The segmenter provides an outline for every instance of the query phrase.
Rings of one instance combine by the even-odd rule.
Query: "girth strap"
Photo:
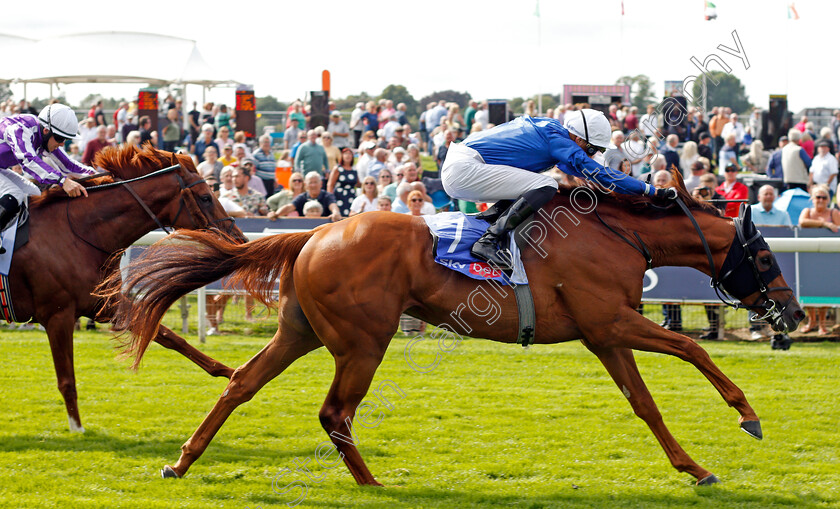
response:
[[[535,329],[535,309],[533,299],[529,285],[522,284],[520,285],[514,285],[514,293],[516,300],[518,311],[519,319],[517,343],[526,347],[533,342]]]
[[[536,321],[535,314],[535,308],[532,293],[528,284],[514,284],[511,282],[513,288],[518,310],[518,322],[517,343],[525,347],[529,346],[534,341]],[[534,220],[532,215],[530,218],[519,225],[512,233],[512,238],[519,249],[520,254],[523,252],[525,241],[520,233]]]
[[[9,323],[13,323],[17,321],[14,312],[11,297],[11,292],[9,279],[7,275],[0,274],[0,313],[5,320]]]

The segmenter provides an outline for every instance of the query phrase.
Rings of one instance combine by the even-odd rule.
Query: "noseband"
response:
[[[732,219],[737,233],[721,269],[719,278],[709,245],[695,218],[681,198],[675,200],[691,221],[700,238],[708,259],[711,275],[710,286],[715,289],[716,295],[726,305],[734,309],[747,309],[755,313],[755,318],[774,322],[780,319],[793,299],[793,290],[788,287],[769,287],[768,283],[782,273],[775,260],[766,274],[767,282],[759,270],[755,258],[755,253],[762,249],[770,249],[761,234],[751,223],[747,225],[740,217]],[[769,295],[773,291],[790,291],[791,295],[781,308]],[[762,294],[751,304],[742,304],[738,301],[755,292],[755,288]],[[737,290],[750,283],[755,283],[753,289],[746,291]],[[748,238],[746,228],[754,229],[755,233]],[[750,248],[757,243],[754,251]]]

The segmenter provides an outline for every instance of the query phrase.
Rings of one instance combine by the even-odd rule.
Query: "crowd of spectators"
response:
[[[311,126],[309,106],[298,100],[289,104],[280,136],[263,135],[251,141],[236,129],[236,113],[223,104],[205,103],[200,110],[196,102],[185,115],[181,101],[169,95],[162,103],[159,130],[152,130],[149,117],[138,117],[136,102],[122,102],[112,116],[104,114],[101,101],[91,105],[80,125],[80,138],[67,146],[69,156],[90,165],[97,152],[114,145],[150,143],[166,150],[182,149],[191,153],[202,176],[214,187],[223,206],[233,217],[324,217],[334,221],[376,209],[415,215],[435,214],[428,186],[439,192],[439,171],[450,144],[492,126],[486,101],[470,101],[462,113],[460,105],[442,100],[426,104],[414,129],[403,104],[386,99],[358,103],[345,115],[330,102],[327,126]],[[613,104],[605,112],[613,130],[610,145],[599,162],[635,178],[648,180],[656,186],[672,186],[670,169],[678,170],[695,199],[713,202],[727,216],[737,216],[740,204],[749,200],[749,191],[740,178],[746,173],[777,183],[762,187],[752,208],[755,224],[827,228],[836,233],[840,224],[840,211],[830,206],[838,187],[840,110],[830,126],[817,131],[806,116],[778,140],[778,148],[769,152],[761,141],[761,111],[755,108],[744,123],[729,107],[716,106],[707,113],[691,107],[681,125],[665,124],[655,105],[648,105],[642,115],[637,107]],[[773,206],[779,190],[802,189],[811,195],[813,205],[796,218]],[[0,103],[0,114],[37,113],[26,101]],[[562,120],[567,112],[590,105],[564,104],[541,115]],[[672,308],[665,307],[665,326],[679,330],[681,319]],[[555,168],[548,171],[561,183],[574,184],[572,179]],[[534,101],[525,102],[522,113],[538,117]],[[806,329],[817,328],[824,333],[823,321],[813,315]],[[477,212],[476,204],[461,202],[453,205],[467,212]],[[423,169],[421,154],[434,159]]]

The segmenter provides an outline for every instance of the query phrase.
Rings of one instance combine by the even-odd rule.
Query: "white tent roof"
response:
[[[16,76],[18,70],[22,69],[21,64],[21,60],[31,53],[32,49],[37,42],[36,40],[8,34],[0,34],[0,46],[4,55],[4,65],[2,70],[0,70],[0,83],[7,83],[13,80]]]
[[[0,46],[12,61],[5,61],[0,71],[0,82],[51,83],[147,83],[153,85],[176,83],[210,86],[217,85],[233,85],[238,83],[226,76],[220,76],[207,64],[196,47],[195,41],[171,36],[134,32],[94,32],[61,36],[35,40],[0,34]],[[66,58],[67,54],[86,55],[82,58]]]

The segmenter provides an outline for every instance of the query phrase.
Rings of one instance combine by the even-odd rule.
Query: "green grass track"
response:
[[[179,448],[200,423],[226,385],[223,379],[212,379],[182,357],[153,344],[139,372],[133,373],[117,358],[108,332],[76,333],[76,373],[84,434],[70,434],[44,332],[1,330],[0,335],[0,409],[0,507],[113,508],[253,508],[286,507],[304,493],[298,488],[279,494],[294,479],[307,483],[306,495],[297,507],[340,508],[518,507],[527,508],[697,507],[706,508],[840,507],[840,343],[795,344],[788,352],[772,351],[768,343],[703,343],[715,362],[742,389],[762,420],[766,439],[757,442],[738,429],[737,415],[693,366],[668,356],[637,353],[639,367],[672,433],[696,462],[718,475],[721,485],[695,488],[692,477],[674,470],[646,425],[637,418],[596,358],[577,342],[528,348],[468,339],[440,357],[437,367],[427,374],[414,371],[403,356],[407,338],[395,337],[372,386],[389,379],[406,394],[402,399],[391,389],[393,410],[384,409],[378,426],[356,428],[359,447],[372,473],[389,488],[358,487],[343,464],[327,469],[314,465],[315,448],[327,438],[317,416],[333,375],[333,359],[323,348],[304,357],[234,413],[184,479],[160,479],[159,468],[178,459]],[[202,350],[231,366],[240,365],[264,345],[269,335],[258,329],[260,336],[227,335],[210,337]],[[418,364],[432,363],[436,349],[429,340],[413,350]],[[308,459],[313,480],[293,470]]]

